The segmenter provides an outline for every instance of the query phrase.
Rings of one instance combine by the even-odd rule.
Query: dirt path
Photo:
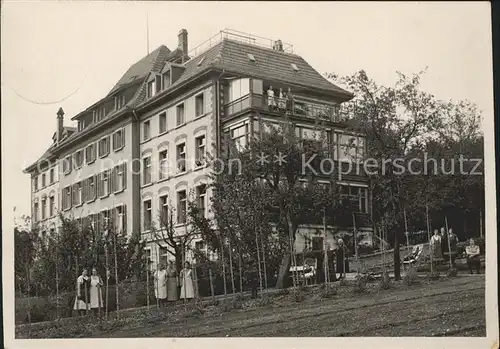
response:
[[[113,337],[200,337],[277,336],[419,336],[442,335],[464,335],[485,336],[484,277],[460,277],[430,285],[417,285],[410,288],[375,292],[362,295],[296,303],[275,307],[225,313],[219,316],[203,315],[197,318],[185,318],[139,328],[127,328],[100,336]]]

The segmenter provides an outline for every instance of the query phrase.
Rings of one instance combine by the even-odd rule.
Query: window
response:
[[[168,151],[166,150],[164,150],[159,153],[159,161],[160,165],[159,178],[162,179],[168,178]]]
[[[162,76],[162,84],[163,84],[162,88],[165,89],[169,87],[170,85],[170,71],[166,71]]]
[[[256,61],[254,55],[252,54],[247,54],[248,57],[250,61],[255,62]]]
[[[126,187],[126,174],[127,166],[126,162],[116,166],[115,167],[113,171],[113,179],[114,187],[113,189],[115,193],[123,191]]]
[[[100,176],[100,186],[99,191],[100,197],[104,197],[109,195],[110,194],[109,177],[109,170],[105,170],[107,171],[103,171]]]
[[[125,97],[124,95],[120,95],[115,97],[115,110],[119,110],[120,109],[126,104],[125,101]]]
[[[160,197],[160,208],[161,212],[160,213],[160,223],[162,228],[168,227],[169,217],[169,212],[168,197],[169,196],[165,195]]]
[[[105,137],[100,140],[99,141],[99,157],[104,157],[108,155],[110,150],[110,137],[108,136],[106,137]]]
[[[126,232],[126,207],[127,206],[123,205],[115,208],[114,221],[113,223],[114,227],[118,233],[125,232]]]
[[[183,103],[176,106],[176,116],[177,126],[183,125],[185,122],[184,108],[184,104]]]
[[[312,250],[315,251],[319,251],[324,249],[323,237],[313,236],[312,239]]]
[[[80,182],[73,184],[73,192],[72,196],[73,202],[72,201],[73,206],[78,206],[82,204],[83,202],[83,187],[81,182]]]
[[[121,149],[125,146],[125,138],[124,129],[123,129],[116,131],[113,135],[113,149],[115,152]]]
[[[198,117],[204,114],[204,94],[202,93],[195,97],[195,116]]]
[[[160,92],[162,88],[161,83],[162,85],[162,76],[158,74],[155,77],[155,94]]]
[[[299,70],[299,69],[296,64],[292,63],[291,62],[291,66],[293,70],[298,72]]]
[[[196,146],[195,151],[195,157],[196,167],[202,166],[204,165],[205,153],[205,135],[196,138],[195,141]]]
[[[105,115],[106,115],[106,111],[104,107],[97,109],[93,111],[93,116],[94,122],[97,122],[103,119],[104,119]]]
[[[347,200],[347,204],[350,210],[354,212],[364,212],[364,213],[368,212],[367,207],[367,188],[351,186],[342,185],[340,188],[340,196]]]
[[[144,230],[146,231],[151,229],[152,219],[152,209],[151,200],[148,200],[144,201]]]
[[[55,198],[54,196],[50,196],[49,199],[49,216],[52,217],[55,215]]]
[[[42,180],[41,180],[42,182],[42,188],[46,186],[46,175],[45,173],[41,175]]]
[[[151,171],[151,158],[150,156],[143,158],[143,168],[144,180],[143,184],[146,185],[146,184],[150,184],[152,180]]]
[[[72,160],[72,156],[70,155],[63,160],[63,173],[66,175],[70,173],[71,172]]]
[[[247,143],[248,124],[245,124],[231,130],[231,137],[234,142],[235,145],[237,150],[240,151],[244,150],[247,144]]]
[[[227,102],[231,102],[239,99],[240,98],[248,95],[250,90],[250,79],[246,78],[244,79],[240,79],[234,80],[230,82],[229,95],[229,101]]]
[[[147,88],[147,97],[150,98],[154,96],[155,94],[155,81],[153,80],[149,82],[148,81]]]
[[[178,172],[185,172],[186,170],[186,163],[185,158],[186,160],[186,148],[185,143],[180,143],[182,144],[177,145],[177,166]]]
[[[160,134],[166,132],[167,130],[167,113],[165,112],[161,112],[163,113],[159,114],[159,132]]]
[[[364,157],[365,137],[342,134],[338,134],[339,146],[339,159],[347,161],[356,161],[360,160]]]
[[[143,140],[148,140],[150,137],[150,121],[148,120],[143,123]]]
[[[85,187],[86,187],[85,192],[85,200],[88,202],[95,200],[97,195],[96,186],[96,178],[97,177],[93,176],[86,179],[86,182],[87,180]]]
[[[41,210],[41,218],[42,220],[46,218],[46,207],[47,201],[45,197],[43,197],[41,203],[42,201]]]
[[[38,190],[38,176],[34,176],[33,179],[33,190],[36,191]]]
[[[206,217],[206,186],[207,185],[204,184],[197,186],[196,191],[197,202],[197,206],[202,217]]]
[[[178,197],[178,201],[177,206],[178,206],[177,215],[177,223],[181,224],[185,224],[186,223],[187,215],[187,199],[186,192],[187,191],[183,190],[177,193]]]
[[[74,165],[75,169],[81,168],[83,164],[84,158],[84,154],[83,150],[80,150],[74,153]]]
[[[51,183],[52,185],[55,181],[55,176],[54,169],[50,169],[49,174],[50,185]]]
[[[96,159],[96,145],[97,144],[93,143],[87,146],[85,150],[85,155],[87,164],[89,164],[95,161]]]
[[[33,221],[36,222],[38,221],[38,214],[39,206],[38,202],[36,202],[34,203],[33,212]]]
[[[71,209],[71,195],[72,193],[71,186],[70,186],[63,188],[62,202],[62,206],[63,210],[68,210],[70,207]]]

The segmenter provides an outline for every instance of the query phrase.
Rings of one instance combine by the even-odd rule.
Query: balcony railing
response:
[[[232,102],[228,103],[225,107],[225,113],[226,117],[230,116],[250,108],[257,108],[266,111],[285,115],[286,114],[298,117],[302,117],[314,119],[319,119],[332,122],[343,122],[354,117],[356,107],[354,103],[347,103],[337,106],[333,106],[324,104],[299,101],[292,99],[273,97],[257,94],[246,95]]]

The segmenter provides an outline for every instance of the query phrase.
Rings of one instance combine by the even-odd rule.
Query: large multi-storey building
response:
[[[187,202],[193,195],[209,219],[209,170],[205,161],[207,152],[218,157],[230,138],[237,146],[244,146],[266,123],[279,123],[286,119],[293,122],[300,140],[314,139],[317,133],[317,119],[321,119],[328,143],[336,146],[332,159],[341,164],[365,153],[364,137],[348,131],[339,111],[342,104],[352,99],[353,95],[328,81],[301,57],[292,53],[292,47],[277,40],[271,48],[259,44],[260,38],[226,30],[189,52],[187,31],[183,29],[178,36],[178,47],[171,52],[166,46],[161,46],[132,66],[104,98],[72,118],[78,123],[77,130],[63,127],[63,111],[58,112],[58,126],[53,144],[40,160],[48,160],[50,166],[40,167],[38,162],[24,170],[32,176],[32,215],[35,223],[45,222],[43,198],[53,195],[56,207],[51,212],[61,209],[64,215],[91,222],[98,227],[110,221],[121,230],[140,232],[149,241],[154,239],[151,227],[161,228],[161,218],[173,211],[175,234],[181,236],[191,228],[186,224]],[[368,179],[360,174],[345,176],[339,183],[360,218],[357,229],[372,232],[366,219],[370,210]],[[302,224],[296,243],[299,250],[323,243],[316,232],[323,227]],[[37,181],[53,169],[55,175],[52,187],[41,188]],[[155,241],[148,245],[153,260],[166,253]]]

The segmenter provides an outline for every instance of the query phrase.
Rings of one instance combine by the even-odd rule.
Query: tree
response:
[[[399,246],[404,228],[403,212],[412,200],[407,194],[412,184],[411,174],[406,171],[401,172],[401,166],[407,165],[412,158],[412,150],[419,147],[428,140],[439,126],[439,122],[442,109],[435,99],[433,95],[420,90],[420,80],[423,72],[408,76],[398,72],[398,78],[394,86],[389,87],[379,85],[367,76],[365,71],[361,70],[350,76],[340,77],[331,73],[329,77],[345,85],[354,92],[356,97],[353,101],[355,112],[350,122],[352,129],[363,132],[367,137],[367,157],[378,160],[378,166],[370,168],[369,175],[375,184],[373,190],[373,199],[374,212],[378,219],[384,219],[385,225],[392,234],[392,238],[394,249],[394,270],[396,279],[400,279],[400,259]]]

